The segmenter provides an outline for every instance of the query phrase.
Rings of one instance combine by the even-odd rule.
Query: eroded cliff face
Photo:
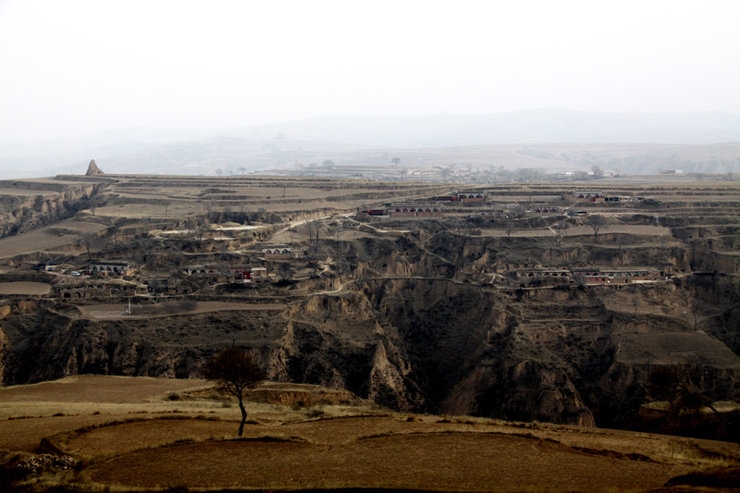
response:
[[[381,340],[377,344],[368,378],[368,398],[373,401],[395,409],[422,409],[425,405],[423,398],[413,380],[409,378],[412,369],[404,354],[388,340]]]
[[[541,362],[532,360],[522,360],[517,363],[511,362],[498,365],[487,364],[476,367],[462,380],[456,386],[442,404],[443,411],[450,414],[468,414],[526,421],[536,420],[545,421],[553,421],[590,427],[595,425],[593,414],[581,397],[577,389],[565,371],[551,368]]]
[[[0,376],[5,375],[5,366],[6,354],[8,354],[9,348],[9,342],[3,330],[3,321],[7,316],[11,314],[11,306],[7,304],[0,306]]]
[[[45,191],[41,194],[24,196],[19,196],[14,204],[4,212],[0,212],[0,237],[31,231],[42,226],[48,225],[73,216],[77,212],[89,206],[91,200],[103,186],[102,184],[76,184],[60,187],[59,191],[53,192]]]
[[[412,235],[394,240],[331,242],[332,258],[342,262],[342,273],[328,282],[323,279],[302,282],[309,295],[293,300],[285,310],[200,312],[176,315],[108,320],[85,319],[75,307],[61,302],[15,302],[0,321],[6,342],[4,377],[5,383],[26,383],[81,373],[182,377],[199,377],[201,364],[218,349],[231,344],[249,347],[271,380],[314,384],[344,389],[395,409],[543,421],[583,425],[619,426],[635,413],[646,397],[645,384],[651,365],[703,364],[702,381],[696,382],[714,399],[737,398],[740,391],[740,370],[737,290],[733,278],[711,273],[655,284],[593,287],[563,286],[551,289],[507,289],[466,281],[499,263],[512,263],[495,240],[452,237],[443,231],[422,238]],[[578,248],[550,251],[549,256],[581,258],[591,256],[616,262],[625,257],[616,248]],[[544,253],[528,240],[516,240],[516,258],[533,258]],[[660,254],[680,268],[689,255],[679,250]],[[628,255],[649,255],[655,245]]]

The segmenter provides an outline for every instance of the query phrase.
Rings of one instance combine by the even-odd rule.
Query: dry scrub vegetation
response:
[[[41,384],[0,388],[3,415],[0,424],[0,450],[4,450],[5,487],[47,492],[60,486],[66,491],[165,491],[173,489],[207,491],[266,489],[272,490],[370,488],[459,491],[682,491],[683,486],[662,487],[673,478],[694,472],[686,481],[702,482],[728,476],[740,466],[736,444],[620,431],[479,419],[391,413],[342,392],[302,385],[264,384],[247,404],[251,416],[242,439],[236,439],[239,414],[234,403],[220,395],[205,381],[189,380],[80,376]],[[713,471],[710,476],[699,476],[697,472]]]

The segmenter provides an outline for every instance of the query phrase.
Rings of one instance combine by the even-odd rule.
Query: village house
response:
[[[390,216],[401,217],[438,217],[442,216],[442,208],[438,206],[398,206],[389,208],[388,212]]]
[[[119,275],[123,276],[129,274],[130,267],[127,262],[107,261],[99,261],[97,262],[91,262],[87,269],[87,273],[91,275],[95,274],[110,275]]]
[[[484,202],[485,198],[484,194],[480,192],[458,192],[456,195],[457,201],[465,203],[472,202]]]
[[[574,270],[573,275],[574,280],[582,284],[588,285],[611,284],[624,284],[636,281],[657,280],[660,278],[660,273],[657,269],[651,268],[635,268],[613,269],[589,268],[587,269],[580,269]]]
[[[91,280],[83,282],[79,282],[58,284],[54,286],[53,295],[58,298],[67,299],[101,298],[120,297],[129,297],[137,295],[143,295],[147,293],[146,286],[127,283],[120,280],[106,281],[98,281]]]
[[[262,253],[265,259],[278,259],[283,258],[285,259],[298,257],[298,252],[291,247],[287,246],[275,246],[271,247],[267,247],[262,249]]]
[[[573,277],[570,270],[566,269],[525,269],[516,271],[512,274],[518,282],[526,286],[531,285],[538,285],[553,286],[557,285],[568,284],[572,281]]]
[[[258,280],[267,279],[268,277],[268,272],[266,267],[254,267],[250,269],[250,279],[254,280]]]

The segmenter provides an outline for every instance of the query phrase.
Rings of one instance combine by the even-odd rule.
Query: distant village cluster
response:
[[[305,244],[263,244],[252,250],[246,265],[230,262],[192,263],[178,267],[169,274],[142,270],[131,261],[118,259],[91,260],[84,265],[57,264],[51,261],[37,265],[36,269],[54,272],[61,277],[53,285],[51,296],[64,299],[148,296],[175,296],[192,294],[210,286],[221,284],[254,284],[292,281],[299,264],[306,264],[310,252]],[[489,272],[488,283],[501,288],[542,288],[573,285],[620,285],[636,282],[653,282],[669,278],[673,273],[666,266],[616,269],[593,266],[581,266],[570,268],[549,268],[537,265],[522,266],[510,265],[502,271],[501,266],[494,272]],[[445,216],[491,215],[491,221],[509,218],[512,209],[491,209],[485,191],[463,190],[412,203],[392,204],[358,211],[355,219],[348,217],[338,223],[344,228],[357,228],[363,224],[363,216],[371,220],[411,220],[438,219]],[[568,202],[567,206],[549,203],[527,202],[530,208],[525,211],[526,215],[560,215],[565,218],[587,215],[589,210],[579,208],[579,204],[618,204],[635,200],[597,191],[574,191],[559,198]],[[317,265],[314,272],[321,270]]]
[[[367,209],[361,212],[369,216],[416,217],[438,217],[444,215],[448,207],[458,204],[470,205],[475,204],[480,205],[486,202],[486,193],[475,191],[462,191],[451,194],[433,197],[425,204],[389,204],[383,208]],[[599,203],[614,204],[624,200],[617,196],[595,191],[579,191],[570,193],[569,197],[577,203],[586,203],[595,204]],[[585,210],[575,210],[552,205],[536,205],[526,211],[530,213],[551,214],[562,214],[572,216],[588,214]],[[630,201],[638,199],[630,197]],[[505,211],[499,210],[500,215]]]
[[[308,177],[357,178],[373,180],[389,181],[406,180],[453,183],[458,182],[496,183],[552,182],[565,182],[579,180],[599,179],[608,176],[618,176],[617,171],[605,170],[595,164],[587,170],[580,169],[576,170],[548,172],[544,170],[531,168],[509,169],[461,164],[438,165],[425,167],[417,166],[402,166],[402,160],[396,157],[391,160],[392,165],[366,165],[354,164],[350,165],[338,164],[331,160],[325,160],[321,163],[313,162],[306,165],[299,165],[293,170],[279,170],[284,174]]]
[[[136,268],[122,262],[96,262],[97,270],[93,270],[92,265],[82,271],[70,270],[74,267],[54,264],[41,264],[38,268],[56,272],[62,276],[73,278],[54,284],[51,296],[64,299],[101,298],[112,298],[159,295],[170,296],[193,294],[198,288],[216,284],[273,282],[281,280],[275,273],[269,273],[267,267],[237,267],[221,265],[210,265],[190,266],[184,269],[188,282],[183,282],[181,277],[140,278]],[[672,271],[653,268],[628,268],[620,269],[595,267],[587,268],[534,268],[522,267],[503,272],[497,272],[490,275],[491,283],[503,288],[531,288],[576,285],[588,286],[603,285],[622,285],[637,282],[646,282],[664,280],[672,276]]]
[[[627,284],[640,281],[657,281],[670,276],[670,272],[662,271],[652,268],[629,268],[619,269],[594,267],[592,268],[552,269],[525,269],[512,271],[511,277],[519,283],[519,287],[556,286],[561,286],[575,283],[579,285],[589,286],[596,285],[610,285]]]
[[[266,267],[255,266],[197,265],[188,266],[176,275],[151,277],[141,273],[137,267],[126,262],[112,261],[95,261],[79,271],[74,266],[50,262],[37,265],[36,269],[59,274],[63,281],[54,284],[51,296],[66,299],[147,296],[156,295],[171,296],[193,294],[199,287],[227,283],[245,283],[275,281],[275,275],[269,275]],[[184,278],[190,282],[183,282]]]

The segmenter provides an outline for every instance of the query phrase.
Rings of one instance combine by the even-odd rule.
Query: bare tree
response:
[[[90,195],[88,203],[88,207],[90,211],[92,216],[95,216],[96,210],[98,206],[101,202],[98,195]]]
[[[692,315],[693,323],[693,330],[697,332],[698,326],[698,320],[700,312],[700,295],[697,284],[697,279],[694,274],[687,279],[690,292],[689,300],[689,307]]]
[[[598,236],[601,229],[606,223],[606,221],[604,217],[600,215],[592,215],[586,219],[585,223],[590,226],[593,232],[594,238],[594,242],[598,244]]]
[[[92,261],[92,253],[94,249],[100,249],[100,239],[96,234],[92,233],[84,233],[82,236],[82,240],[84,243],[88,259],[88,261]]]
[[[400,157],[394,157],[391,161],[395,167],[398,167],[401,161]]]
[[[206,362],[202,369],[202,373],[205,378],[219,382],[222,390],[237,398],[241,414],[241,420],[237,436],[242,436],[247,417],[247,413],[244,403],[244,394],[246,390],[256,385],[265,378],[265,374],[254,362],[250,354],[243,349],[234,345],[219,352]]]

